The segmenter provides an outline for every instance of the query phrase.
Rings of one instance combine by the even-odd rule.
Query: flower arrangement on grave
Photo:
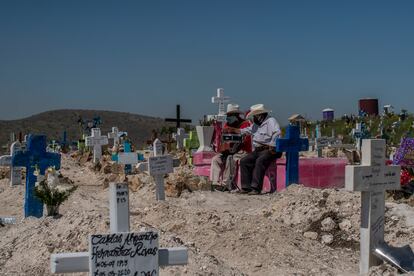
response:
[[[207,119],[207,116],[203,116],[205,117],[201,120],[199,120],[199,126],[212,126],[213,124],[213,120],[211,120]]]
[[[68,199],[71,194],[75,191],[77,187],[73,186],[69,187],[61,185],[59,180],[59,176],[56,170],[52,167],[48,169],[45,175],[40,175],[40,170],[36,167],[34,174],[37,178],[34,192],[35,196],[41,200],[46,206],[47,212],[47,216],[55,216],[59,215],[59,208],[62,203]]]

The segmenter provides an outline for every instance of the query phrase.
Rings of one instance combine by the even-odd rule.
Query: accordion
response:
[[[222,142],[225,143],[241,143],[242,141],[242,135],[240,134],[233,134],[225,133],[227,134],[222,134]]]

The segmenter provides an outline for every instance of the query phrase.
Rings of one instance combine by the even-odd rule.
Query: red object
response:
[[[409,172],[405,169],[401,169],[400,176],[400,180],[401,186],[405,186],[406,185],[411,181],[412,177]]]
[[[360,99],[359,102],[359,108],[360,112],[361,110],[365,112],[368,115],[374,116],[378,116],[379,113],[378,108],[378,99],[372,99],[369,98],[365,99]]]

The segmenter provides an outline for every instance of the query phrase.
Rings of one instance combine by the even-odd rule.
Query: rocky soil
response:
[[[206,180],[192,176],[188,167],[181,167],[166,179],[167,201],[156,202],[154,185],[149,175],[141,174],[127,177],[130,184],[131,229],[138,231],[143,227],[159,229],[161,247],[186,246],[189,250],[189,262],[187,266],[168,267],[161,270],[161,275],[358,275],[360,198],[358,193],[352,193],[341,190],[319,190],[293,185],[283,192],[271,195],[251,196],[209,191],[209,186]],[[0,226],[0,275],[50,275],[50,253],[86,251],[88,234],[109,232],[108,188],[107,183],[116,179],[125,179],[125,176],[117,174],[119,168],[109,168],[105,165],[95,169],[88,161],[63,156],[61,173],[79,187],[60,210],[61,218],[22,219],[24,186],[8,187],[7,172],[0,172],[0,212],[0,216],[15,216],[18,224]],[[386,207],[386,240],[396,246],[409,244],[414,248],[414,208],[404,203],[389,201]],[[372,269],[371,275],[395,275],[397,271],[386,264]],[[87,275],[82,273],[74,275]]]

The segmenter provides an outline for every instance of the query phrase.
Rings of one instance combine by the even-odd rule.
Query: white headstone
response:
[[[350,165],[346,166],[345,181],[345,188],[350,191],[361,191],[361,212],[360,259],[360,273],[364,274],[368,273],[370,267],[381,263],[382,261],[374,255],[374,251],[379,244],[384,242],[384,226],[385,204],[385,190],[396,190],[400,189],[400,166],[385,166],[385,160],[386,144],[384,139],[362,139],[362,156],[361,165]]]
[[[108,139],[113,139],[114,143],[114,146],[118,146],[119,144],[119,131],[117,127],[112,127],[112,132],[108,133]]]
[[[92,128],[91,132],[92,132],[91,136],[86,137],[85,142],[86,146],[94,147],[93,148],[93,155],[94,153],[93,159],[94,163],[100,162],[99,161],[102,155],[102,146],[109,144],[108,143],[108,137],[106,136],[101,136],[101,130],[98,128]]]
[[[22,168],[20,167],[16,167],[12,166],[12,157],[14,153],[15,152],[21,150],[21,144],[17,141],[12,143],[10,149],[11,155],[5,155],[0,157],[0,166],[9,166],[10,168],[10,185],[12,186],[17,185],[21,185],[22,183]]]
[[[177,148],[178,150],[182,150],[184,147],[184,139],[189,138],[189,136],[185,131],[183,128],[178,128],[176,133],[173,134],[173,139],[175,139],[177,144]]]
[[[213,97],[212,98],[212,103],[218,104],[219,109],[218,110],[218,114],[217,118],[220,122],[221,121],[220,118],[226,118],[226,114],[225,103],[227,103],[230,101],[230,97],[224,96],[224,89],[222,88],[218,88],[217,91],[217,96]]]
[[[139,162],[138,159],[138,154],[135,152],[119,152],[118,155],[118,164],[131,165],[137,164]]]
[[[110,227],[111,233],[128,232],[130,228],[129,213],[129,191],[127,183],[110,183],[109,192],[110,221]]]

